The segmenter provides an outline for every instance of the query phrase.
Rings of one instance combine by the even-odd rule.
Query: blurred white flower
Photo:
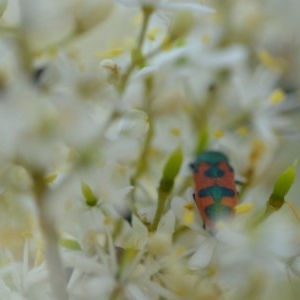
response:
[[[273,216],[264,224],[252,232],[232,231],[229,228],[219,232],[216,238],[219,242],[219,246],[217,246],[215,251],[217,268],[217,272],[216,276],[221,280],[227,281],[230,285],[241,286],[244,281],[248,278],[249,274],[262,274],[266,279],[265,284],[272,286],[273,282],[285,280],[287,277],[287,270],[291,261],[298,256],[297,233],[292,222],[290,224],[282,213]],[[237,269],[242,270],[247,270],[248,273],[240,272],[238,277],[236,273]],[[227,274],[233,274],[230,276]]]
[[[100,1],[96,0],[74,0],[73,8],[75,13],[75,17],[76,21],[77,31],[82,32],[86,31],[92,28],[104,20],[109,16],[112,11],[114,6],[113,1],[109,0],[104,0]]]
[[[72,14],[71,5],[71,0],[65,0],[60,1],[56,0],[52,1],[44,0],[39,1],[33,0],[19,1],[21,10],[21,22],[23,31],[30,48],[35,51],[41,50],[47,47],[52,46],[69,38],[74,31],[75,25],[75,21]]]
[[[6,276],[6,280],[0,280],[0,295],[2,299],[12,299],[23,300],[28,299],[37,300],[41,297],[48,300],[52,299],[49,285],[48,278],[47,270],[45,264],[38,266],[31,266],[32,263],[30,259],[31,254],[30,251],[30,241],[26,240],[24,244],[23,261],[19,262],[13,259],[11,255],[6,252],[6,259],[10,260],[10,266],[2,269],[2,276]],[[9,283],[4,282],[9,278]]]
[[[291,205],[292,213],[285,206],[259,224],[254,222],[264,210],[278,167],[282,163],[276,153],[291,135],[299,142],[299,103],[296,93],[299,75],[297,70],[299,46],[294,40],[299,4],[294,0],[288,0],[292,17],[282,15],[282,2],[238,1],[212,3],[218,13],[198,1],[136,0],[66,0],[60,1],[13,0],[0,2],[0,201],[0,298],[23,300],[61,300],[106,299],[168,300],[233,299],[292,299],[295,286],[299,286],[299,213]],[[254,204],[254,210],[242,216],[239,210],[229,223],[220,224],[214,233],[205,230],[192,196],[193,192],[189,164],[196,154],[206,149],[217,149],[229,155],[231,164],[247,182],[239,194],[240,202]],[[168,180],[163,168],[166,160],[177,147],[183,152],[183,162],[171,191],[160,190],[161,178]],[[155,212],[159,220],[157,228],[153,225]]]
[[[89,0],[85,1],[79,0],[71,0],[53,1],[43,0],[39,1],[33,0],[25,0],[20,2],[21,26],[28,46],[31,51],[37,52],[42,51],[50,47],[56,47],[56,45],[61,44],[75,37],[77,34],[86,32],[102,22],[102,21],[108,17],[113,9],[113,1],[101,1]]]
[[[125,5],[129,7],[146,7],[156,9],[179,11],[180,10],[187,10],[204,13],[210,13],[214,12],[214,10],[206,6],[201,5],[196,3],[191,3],[193,2],[187,3],[186,1],[182,1],[177,3],[172,3],[167,0],[117,0],[117,3],[118,2]]]
[[[148,117],[145,112],[134,109],[126,111],[122,117],[111,125],[107,132],[107,137],[111,139],[111,140],[115,140],[123,136],[127,137],[140,138],[144,137],[148,130],[149,130],[149,126]]]

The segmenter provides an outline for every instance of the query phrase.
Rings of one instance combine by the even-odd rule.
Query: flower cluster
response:
[[[21,300],[67,300],[100,299],[115,300],[246,299],[298,299],[300,277],[300,215],[297,208],[296,186],[292,188],[293,202],[287,196],[296,176],[297,156],[294,145],[299,145],[299,52],[296,34],[300,7],[296,0],[287,0],[289,5],[273,0],[262,1],[254,0],[211,1],[161,0],[0,0],[0,275],[0,299]],[[238,206],[232,207],[233,217],[223,221],[217,220],[215,230],[205,229],[193,197],[192,171],[189,166],[199,154],[211,149],[226,154],[235,171],[238,193]],[[290,11],[282,16],[282,9]]]

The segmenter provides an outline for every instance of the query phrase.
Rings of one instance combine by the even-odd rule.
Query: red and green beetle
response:
[[[195,162],[191,164],[194,179],[195,187],[194,199],[198,209],[203,219],[203,228],[207,228],[213,230],[217,221],[221,220],[228,219],[234,215],[234,208],[237,204],[237,193],[234,176],[234,170],[230,165],[227,157],[223,153],[215,151],[207,151],[198,155]]]

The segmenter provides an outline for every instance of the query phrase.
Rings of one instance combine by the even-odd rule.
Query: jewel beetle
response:
[[[214,230],[216,222],[222,220],[226,220],[230,218],[234,215],[234,208],[237,204],[237,193],[234,176],[234,171],[229,162],[227,156],[220,152],[214,151],[205,151],[197,156],[195,162],[190,165],[193,171],[193,173],[195,188],[194,199],[203,221],[203,229],[207,228],[211,230]]]

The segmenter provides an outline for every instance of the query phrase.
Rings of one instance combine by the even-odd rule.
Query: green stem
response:
[[[132,191],[131,192],[131,200],[132,198],[131,208],[132,212],[138,215],[136,210],[135,203],[135,192],[138,178],[144,173],[147,167],[146,159],[151,143],[154,133],[153,127],[151,122],[149,120],[149,129],[144,143],[143,148],[140,154],[140,156],[138,160],[138,164],[136,168],[136,170],[134,174],[131,178],[130,182],[133,187]]]
[[[146,6],[143,10],[143,22],[141,30],[138,38],[137,45],[137,49],[141,49],[142,46],[145,38],[148,25],[150,18],[152,14],[153,10],[152,8],[146,8]]]
[[[147,166],[145,158],[147,157],[148,153],[151,143],[154,133],[153,126],[151,121],[149,121],[149,129],[144,143],[143,148],[140,154],[137,167],[135,173],[131,178],[131,183],[134,187],[136,184],[136,182],[139,177],[143,174]]]
[[[156,231],[161,218],[164,212],[164,210],[168,195],[168,193],[163,192],[159,191],[158,201],[157,205],[154,219],[152,224],[150,227],[150,231],[154,232]]]
[[[257,227],[273,214],[273,213],[277,211],[276,209],[271,206],[267,204],[267,206],[263,214],[264,215],[262,215],[251,224],[250,227],[251,228],[253,229]]]
[[[151,8],[144,7],[143,10],[143,22],[141,30],[137,40],[136,49],[135,47],[136,52],[142,53],[142,46],[144,42],[149,21],[153,11]],[[137,58],[133,57],[131,63],[128,67],[126,71],[124,73],[119,84],[118,89],[121,92],[123,92],[126,86],[128,80],[131,74],[139,63],[140,63],[140,57]]]
[[[32,176],[34,183],[34,190],[35,198],[39,216],[39,223],[43,236],[45,243],[45,257],[49,273],[49,280],[52,292],[55,299],[60,300],[67,300],[68,298],[67,287],[63,265],[59,252],[59,238],[58,233],[55,226],[55,222],[53,217],[49,210],[49,204],[47,200],[50,200],[46,197],[47,191],[47,186],[43,172],[36,171],[38,172],[32,172]]]
[[[58,300],[67,300],[68,298],[67,288],[66,284],[65,275],[63,268],[63,264],[60,256],[58,247],[59,241],[58,234],[56,229],[54,225],[53,218],[49,217],[49,213],[47,208],[41,208],[40,206],[39,218],[41,227],[45,242],[45,248],[46,260],[49,272],[49,278],[54,298]]]

